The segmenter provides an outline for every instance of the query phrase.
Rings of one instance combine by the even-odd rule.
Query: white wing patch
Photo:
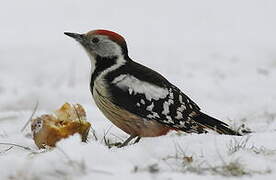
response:
[[[128,75],[124,74],[122,75],[121,75],[115,78],[112,82],[114,84],[116,84],[124,79],[124,78]]]
[[[120,88],[126,90],[131,94],[133,93],[134,95],[138,93],[143,94],[144,94],[147,100],[151,101],[152,99],[157,100],[162,99],[160,98],[165,98],[169,93],[168,89],[160,87],[157,86],[144,81],[142,81],[128,74],[124,74],[115,78],[112,82],[114,84]]]

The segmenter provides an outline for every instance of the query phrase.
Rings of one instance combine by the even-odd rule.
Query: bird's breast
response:
[[[99,95],[107,97],[111,95],[110,94],[108,91],[108,86],[104,79],[100,78],[101,79],[96,79],[93,83],[93,85],[91,89],[90,89],[92,93],[94,98],[96,97],[94,96],[99,96]]]
[[[125,132],[132,135],[136,135],[142,137],[152,137],[156,136],[165,135],[171,128],[167,127],[162,124],[161,124],[156,121],[152,121],[144,119],[135,114],[132,113],[119,106],[114,104],[111,99],[112,99],[105,84],[100,81],[95,81],[95,83],[93,89],[93,96],[95,103],[99,109],[100,109],[107,119],[109,119],[112,123]]]

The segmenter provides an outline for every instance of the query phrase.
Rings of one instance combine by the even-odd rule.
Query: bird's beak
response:
[[[64,34],[75,39],[76,40],[80,42],[83,42],[85,40],[85,36],[83,34],[73,33],[68,32],[64,32]]]

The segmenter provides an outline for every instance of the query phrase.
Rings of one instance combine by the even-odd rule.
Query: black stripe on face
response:
[[[93,93],[93,88],[95,79],[99,76],[101,72],[102,72],[108,68],[116,64],[116,60],[119,58],[117,56],[111,57],[104,57],[98,56],[94,59],[96,60],[95,67],[95,69],[91,77],[90,87],[91,89],[92,95]]]

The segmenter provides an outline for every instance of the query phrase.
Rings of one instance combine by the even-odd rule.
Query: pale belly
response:
[[[143,137],[151,137],[165,135],[171,128],[157,122],[158,121],[144,119],[119,107],[111,102],[108,94],[107,94],[105,89],[101,88],[97,88],[97,86],[93,88],[93,97],[96,104],[105,116],[108,119],[115,125],[122,130],[128,134]]]

